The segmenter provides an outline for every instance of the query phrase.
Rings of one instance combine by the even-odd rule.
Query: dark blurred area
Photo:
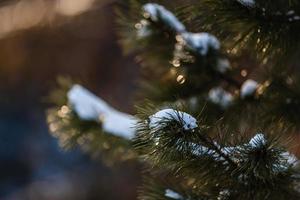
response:
[[[99,161],[92,160],[78,150],[65,152],[59,147],[57,142],[48,132],[45,116],[46,109],[50,106],[43,100],[55,85],[57,76],[68,76],[80,81],[88,88],[122,111],[130,112],[132,108],[132,101],[136,87],[136,81],[138,74],[138,67],[133,63],[131,58],[123,57],[117,42],[115,31],[114,1],[109,0],[0,0],[0,124],[0,200],[17,200],[21,199],[38,200],[69,200],[118,199],[127,200],[136,198],[136,187],[139,181],[139,171],[137,166],[119,166],[113,169],[105,166]]]

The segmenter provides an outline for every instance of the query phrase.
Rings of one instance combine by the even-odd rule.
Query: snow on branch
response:
[[[197,156],[208,156],[212,158],[217,161],[222,161],[228,163],[236,164],[244,162],[245,157],[241,156],[240,157],[241,151],[256,151],[269,144],[263,133],[257,133],[254,137],[250,139],[248,143],[243,144],[235,146],[223,147],[216,142],[209,139],[203,139],[203,145],[192,143],[189,144],[192,150],[192,153]],[[164,109],[154,114],[149,117],[149,128],[154,132],[166,126],[173,120],[179,122],[184,130],[192,130],[198,127],[196,119],[187,113],[179,111],[172,109]],[[283,171],[287,169],[291,166],[295,166],[298,162],[298,159],[294,155],[287,152],[282,152],[279,156],[279,161],[274,164],[273,167],[274,172]],[[159,140],[159,138],[156,139]]]
[[[149,117],[150,122],[149,123],[149,128],[154,129],[158,128],[159,127],[166,122],[171,120],[175,120],[182,124],[184,130],[189,130],[193,129],[197,127],[197,121],[195,118],[188,114],[184,112],[179,111],[172,109],[164,109],[160,111]]]
[[[199,33],[191,33],[187,32],[182,34],[183,38],[186,42],[187,46],[192,49],[199,53],[201,55],[207,55],[209,49],[218,50],[220,49],[220,43],[216,37],[210,34],[205,32]]]
[[[165,192],[165,196],[172,199],[183,199],[183,197],[181,195],[174,191],[170,189],[166,189]]]
[[[94,121],[100,122],[104,131],[112,134],[116,136],[122,137],[126,139],[132,139],[135,134],[135,130],[134,126],[137,124],[137,119],[131,115],[118,111],[110,106],[105,101],[91,93],[91,92],[79,85],[74,85],[69,91],[67,95],[70,104],[74,110],[81,120]]]
[[[225,58],[220,58],[219,60],[218,58],[217,65],[216,69],[221,73],[224,73],[231,68],[229,60]]]
[[[168,26],[175,30],[183,39],[186,45],[191,49],[203,56],[208,54],[209,49],[219,50],[220,46],[220,43],[215,36],[205,32],[197,33],[193,33],[187,32],[185,27],[176,17],[172,12],[168,10],[164,7],[158,4],[152,3],[148,3],[143,6],[143,10],[146,11],[144,15],[146,19],[150,18],[152,21],[157,22],[160,20]],[[145,20],[141,20],[141,22],[136,24],[137,32],[138,37],[145,37],[151,34],[150,30],[147,28],[149,24]]]
[[[136,130],[134,127],[139,120],[128,114],[120,112],[113,108],[100,98],[96,96],[80,85],[75,85],[68,91],[68,99],[70,104],[81,120],[93,120],[101,123],[104,131],[129,140],[134,137]],[[236,156],[241,149],[247,149],[253,150],[258,149],[267,144],[267,141],[263,134],[259,133],[250,139],[249,143],[231,147],[222,147],[215,142],[212,143],[215,148],[209,148],[202,145],[191,143],[191,146],[195,155],[200,156],[210,156],[217,161],[225,161],[229,159],[235,163],[237,162],[241,162],[240,158]],[[184,130],[191,130],[198,127],[196,119],[187,113],[171,109],[164,109],[154,114],[149,117],[149,128],[154,130],[165,124],[169,121],[175,120],[181,124]],[[288,152],[284,152],[280,154],[281,158],[279,163],[274,164],[274,170],[285,170],[289,167],[298,164],[298,159],[292,154]]]
[[[254,95],[254,94],[256,91],[259,85],[256,81],[249,79],[247,80],[243,83],[243,84],[241,88],[240,94],[241,98],[244,98]]]
[[[213,88],[209,91],[208,98],[210,101],[221,106],[221,107],[225,109],[233,103],[234,98],[232,94],[224,90],[224,89],[220,87],[217,87]]]
[[[225,156],[229,158],[235,163],[239,163],[242,161],[241,158],[235,156],[240,154],[239,152],[243,149],[248,148],[252,150],[258,149],[267,144],[267,140],[265,138],[264,134],[260,133],[259,133],[254,136],[254,137],[250,139],[249,143],[244,144],[231,147],[220,147],[215,141],[214,144],[219,150],[220,151],[217,151],[201,145],[192,144],[193,148],[195,149],[193,153],[198,156],[210,156],[217,161],[223,161],[227,160],[223,157]],[[274,169],[272,170],[276,171],[278,170],[283,171],[287,169],[289,168],[287,167],[292,167],[296,166],[299,162],[299,160],[292,154],[288,152],[284,152],[280,154],[281,157],[280,162],[273,165]],[[219,155],[221,151],[222,155]]]
[[[252,8],[255,7],[255,0],[237,0],[238,2],[244,6]]]
[[[185,31],[185,27],[175,16],[175,15],[164,7],[158,4],[152,3],[148,3],[143,6],[144,11],[147,13],[151,20],[155,21],[156,22],[159,20],[161,20],[167,24],[172,28],[178,32],[183,32]]]

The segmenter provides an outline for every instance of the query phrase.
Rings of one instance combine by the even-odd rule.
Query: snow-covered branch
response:
[[[154,114],[149,117],[150,122],[149,123],[149,128],[152,129],[156,129],[161,127],[161,125],[170,120],[174,120],[180,123],[182,126],[184,130],[190,130],[195,128],[199,126],[197,126],[197,121],[195,118],[188,114],[184,112],[179,111],[172,109],[163,109]]]
[[[203,56],[207,55],[209,49],[219,50],[220,44],[216,37],[210,34],[205,32],[199,33],[194,33],[188,32],[183,24],[179,21],[175,15],[164,7],[158,4],[154,3],[148,3],[143,6],[146,18],[150,18],[152,21],[156,22],[160,20],[180,35],[187,46],[192,50],[198,53]],[[138,30],[138,36],[148,36],[149,34],[145,26],[141,26]],[[150,25],[147,23],[140,23],[146,25]]]
[[[240,145],[235,146],[221,147],[215,142],[214,141],[214,145],[219,149],[219,153],[215,150],[210,149],[207,147],[200,145],[193,144],[195,148],[194,154],[198,156],[210,156],[216,160],[218,161],[222,161],[226,160],[220,155],[220,151],[224,155],[228,157],[235,163],[239,163],[241,162],[240,158],[235,156],[241,155],[239,154],[240,150],[245,149],[254,150],[266,145],[267,141],[264,135],[264,134],[259,133],[250,139],[249,143],[247,143]],[[284,152],[280,154],[281,158],[280,162],[273,165],[273,170],[276,171],[282,171],[286,170],[289,166],[296,166],[299,162],[299,160],[292,154],[288,152]]]
[[[105,101],[91,93],[91,92],[79,85],[75,85],[69,90],[68,95],[68,100],[73,109],[79,117],[80,119],[90,121],[96,121],[101,123],[104,131],[123,138],[131,140],[135,134],[135,130],[134,126],[137,124],[137,119],[133,116],[119,111],[108,105]]]
[[[165,192],[165,196],[172,199],[178,199],[179,200],[184,198],[181,196],[181,195],[174,191],[170,189],[166,189]]]
[[[192,143],[189,144],[193,151],[192,153],[197,156],[208,156],[212,158],[217,161],[226,161],[232,164],[237,165],[242,162],[244,158],[240,157],[241,151],[255,151],[260,149],[263,147],[268,145],[267,139],[265,137],[263,133],[257,133],[254,137],[250,139],[248,143],[243,144],[235,146],[221,147],[217,142],[210,140],[207,136],[200,137],[201,142],[203,145]],[[151,131],[150,134],[151,134],[165,128],[168,124],[168,122],[175,121],[179,122],[183,129],[183,130],[188,131],[195,129],[198,127],[196,119],[187,113],[179,111],[172,109],[164,109],[154,114],[149,117],[149,127]],[[294,166],[298,163],[298,159],[292,154],[288,152],[283,152],[278,155],[279,161],[273,164],[273,171],[276,172],[287,170],[290,166]],[[157,143],[159,143],[160,138],[157,138]]]
[[[239,3],[247,7],[253,8],[254,7],[256,3],[255,4],[255,0],[237,0]]]
[[[96,96],[80,85],[74,85],[68,93],[68,99],[70,104],[81,120],[89,120],[100,122],[105,132],[130,140],[134,137],[136,130],[134,126],[138,123],[138,119],[131,115],[117,111],[100,98]],[[193,153],[198,156],[210,156],[218,161],[230,159],[234,162],[239,162],[239,158],[235,157],[241,149],[246,148],[254,149],[266,144],[267,142],[263,134],[258,134],[250,139],[249,143],[231,147],[222,147],[215,142],[212,144],[215,148],[208,147],[197,144],[191,144],[193,148]],[[186,131],[194,129],[198,127],[196,119],[187,113],[171,109],[163,109],[154,114],[149,117],[149,128],[154,131],[158,130],[169,121],[174,120],[178,121]],[[282,162],[273,167],[277,170],[284,170],[288,166],[293,166],[298,162],[298,160],[295,156],[288,152],[284,152],[281,154]]]
[[[183,32],[185,31],[185,27],[175,16],[175,15],[164,7],[158,4],[152,3],[148,3],[143,6],[144,11],[147,13],[146,16],[149,16],[150,19],[156,22],[156,21],[161,20],[172,28],[178,32]]]

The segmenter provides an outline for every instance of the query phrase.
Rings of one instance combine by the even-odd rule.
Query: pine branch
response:
[[[129,140],[134,137],[135,131],[133,127],[137,124],[137,119],[132,116],[118,111],[111,107],[105,102],[101,99],[90,92],[81,86],[79,85],[74,85],[68,92],[68,99],[69,103],[80,118],[81,120],[90,121],[100,122],[104,131],[123,138]]]
[[[230,164],[235,167],[237,166],[235,162],[223,151],[222,152],[222,148],[215,142],[210,138],[199,134],[199,138],[202,143],[206,145],[209,149],[215,152],[218,156],[218,157],[222,158]],[[202,148],[204,147],[200,147],[200,149]]]
[[[258,135],[252,139],[247,143],[240,145],[223,147],[215,141],[211,139],[206,128],[197,124],[197,120],[188,114],[170,109],[166,109],[158,112],[146,119],[141,119],[140,124],[136,127],[138,134],[135,140],[135,146],[142,157],[146,158],[147,163],[151,165],[160,166],[159,168],[168,169],[177,176],[198,179],[193,183],[193,187],[198,187],[205,182],[209,181],[205,186],[206,190],[208,189],[218,191],[209,194],[213,196],[225,195],[224,191],[228,191],[228,195],[247,198],[252,192],[248,183],[252,186],[262,181],[262,188],[276,180],[275,186],[283,187],[280,191],[286,186],[291,194],[294,194],[290,186],[295,183],[293,179],[295,173],[292,168],[297,159],[289,153],[277,148],[275,142],[267,142],[263,136]],[[135,152],[132,151],[130,144],[122,139],[106,133],[101,133],[101,127],[95,122],[91,123],[86,120],[82,121],[78,118],[81,115],[90,119],[94,119],[94,115],[82,115],[82,113],[76,117],[73,112],[70,112],[70,107],[63,106],[58,110],[51,111],[49,117],[50,128],[55,134],[55,136],[61,138],[67,144],[73,143],[83,145],[84,149],[91,153],[100,152],[104,153],[106,159],[110,163],[116,160],[128,160],[136,157]],[[92,101],[89,101],[90,97],[89,94],[87,100],[92,105],[98,105],[93,101],[99,101],[98,97]],[[121,152],[115,145],[117,144],[112,145],[113,140],[124,149]],[[267,194],[260,190],[259,195],[265,196]],[[237,191],[243,191],[243,194],[238,194]],[[284,180],[284,184],[277,181]],[[273,191],[273,186],[268,190]],[[291,196],[291,200],[295,197]]]
[[[143,6],[142,11],[143,17],[137,24],[138,19],[134,18],[130,24],[127,18],[119,22],[122,25],[126,24],[127,26],[121,28],[122,38],[134,38],[129,45],[126,41],[122,44],[131,47],[136,47],[140,54],[139,58],[142,62],[143,66],[147,66],[146,71],[148,83],[154,77],[161,77],[160,81],[156,79],[158,87],[153,87],[147,92],[147,87],[142,88],[147,97],[150,98],[153,96],[153,90],[158,90],[163,84],[165,88],[164,94],[169,97],[176,96],[185,98],[198,93],[205,92],[202,85],[215,85],[222,81],[234,86],[239,87],[240,83],[225,73],[230,68],[228,60],[222,54],[219,50],[220,46],[219,42],[214,36],[207,33],[191,33],[186,30],[184,25],[169,11],[157,4],[148,3]],[[182,87],[191,88],[188,90],[181,89]],[[128,26],[133,29],[128,31]],[[122,34],[126,33],[126,37]],[[169,89],[167,86],[169,81]],[[135,27],[135,32],[132,27]],[[160,96],[161,92],[158,91]]]
[[[241,53],[244,49],[249,50],[262,61],[270,63],[279,63],[284,60],[285,66],[288,64],[291,65],[295,59],[295,55],[299,52],[300,42],[298,37],[299,33],[300,19],[300,7],[298,1],[267,1],[255,0],[251,1],[241,0],[205,0],[200,2],[196,2],[193,6],[187,4],[184,12],[188,18],[192,21],[196,29],[205,30],[214,34],[224,42],[224,46],[231,50],[234,54]],[[239,45],[234,45],[236,41]],[[288,39],[285,37],[289,35]]]
[[[281,192],[287,189],[290,193],[285,195],[289,196],[293,199],[297,199],[299,194],[291,188],[298,180],[294,182],[294,175],[298,173],[294,171],[298,161],[294,156],[277,146],[277,142],[273,139],[267,140],[264,135],[258,134],[247,143],[231,146],[223,147],[211,139],[204,129],[195,124],[195,119],[185,113],[178,111],[167,109],[150,116],[149,121],[143,119],[138,131],[136,142],[136,147],[145,159],[157,167],[170,170],[179,177],[194,178],[198,180],[192,185],[197,187],[203,185],[203,181],[210,181],[205,185],[212,190],[217,190],[216,196],[223,195],[229,195],[237,199],[243,198],[248,199],[252,195],[261,198],[266,197],[267,192],[256,188],[257,194],[253,194],[251,188],[260,183],[261,187],[270,187],[267,191],[274,192],[273,186],[277,188]],[[276,199],[282,199],[283,195],[271,195]]]
[[[100,157],[106,164],[111,165],[119,162],[136,160],[137,155],[133,148],[130,140],[133,136],[135,132],[134,125],[134,117],[128,114],[122,113],[112,108],[102,100],[85,89],[78,85],[72,86],[68,80],[66,85],[66,81],[59,81],[66,86],[54,91],[51,96],[51,99],[55,99],[56,106],[48,110],[47,115],[47,119],[52,135],[58,139],[60,146],[67,150],[79,146],[81,149],[94,157]],[[59,96],[61,100],[57,101]]]
[[[288,132],[292,129],[297,130],[299,116],[287,112],[300,109],[299,78],[277,74],[289,71],[279,67],[283,58],[296,58],[300,45],[299,35],[300,17],[296,14],[300,12],[299,1],[295,0],[286,1],[280,0],[275,2],[268,0],[203,0],[185,9],[193,12],[182,18],[185,25],[171,12],[164,7],[154,3],[141,4],[135,1],[129,18],[122,17],[123,42],[140,55],[139,59],[152,77],[147,79],[146,83],[156,90],[161,99],[170,101],[162,105],[159,101],[154,102],[156,111],[145,111],[136,117],[117,111],[102,100],[80,86],[73,86],[64,98],[66,102],[49,111],[49,126],[54,135],[66,146],[79,145],[90,153],[102,153],[110,159],[128,160],[140,157],[154,172],[149,175],[165,173],[171,177],[178,187],[160,181],[148,179],[140,195],[140,199],[178,199],[182,200],[205,199],[300,199],[298,188],[300,180],[298,159],[281,145],[278,136],[284,134],[281,130],[287,123],[291,123],[291,129],[287,127]],[[230,48],[233,55],[252,47],[263,63],[269,64],[271,58],[275,64],[271,69],[273,73],[268,76],[262,76],[260,83],[251,79],[244,80],[234,74],[225,55],[222,51],[219,40],[207,32],[193,33],[187,30],[209,30],[225,42],[225,49]],[[170,104],[178,104],[177,100],[183,98],[188,105],[188,112],[179,111],[165,107]],[[255,136],[242,140],[238,138],[240,134],[231,134],[235,128]],[[230,133],[215,124],[222,115]],[[197,119],[190,115],[191,112],[201,116]],[[191,25],[189,19],[195,19],[197,23]],[[207,107],[203,108],[204,102],[208,102]],[[289,61],[287,69],[293,61]],[[289,38],[284,38],[287,33]],[[260,126],[263,131],[258,131]]]

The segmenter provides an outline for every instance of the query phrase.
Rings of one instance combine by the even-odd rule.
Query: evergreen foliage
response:
[[[300,87],[298,56],[300,52],[300,0],[206,0],[174,1],[171,6],[168,1],[157,1],[153,3],[132,0],[122,3],[117,9],[120,41],[125,53],[135,55],[143,70],[143,74],[139,96],[149,100],[137,103],[137,116],[131,120],[135,122],[134,133],[125,137],[119,137],[126,129],[119,129],[115,132],[107,132],[105,116],[103,120],[99,120],[103,113],[98,109],[95,117],[87,119],[81,116],[78,108],[66,94],[70,91],[71,85],[52,96],[57,101],[58,97],[63,97],[62,101],[56,102],[57,106],[49,111],[48,118],[50,129],[66,148],[77,144],[92,154],[101,156],[110,163],[117,161],[131,160],[142,161],[146,167],[144,182],[139,194],[139,199],[147,200],[162,199],[196,200],[203,199],[300,199],[299,161],[291,151],[290,138],[299,133]],[[131,116],[116,111],[120,117]],[[106,105],[102,100],[98,99],[100,106]],[[121,123],[116,120],[115,124]]]

